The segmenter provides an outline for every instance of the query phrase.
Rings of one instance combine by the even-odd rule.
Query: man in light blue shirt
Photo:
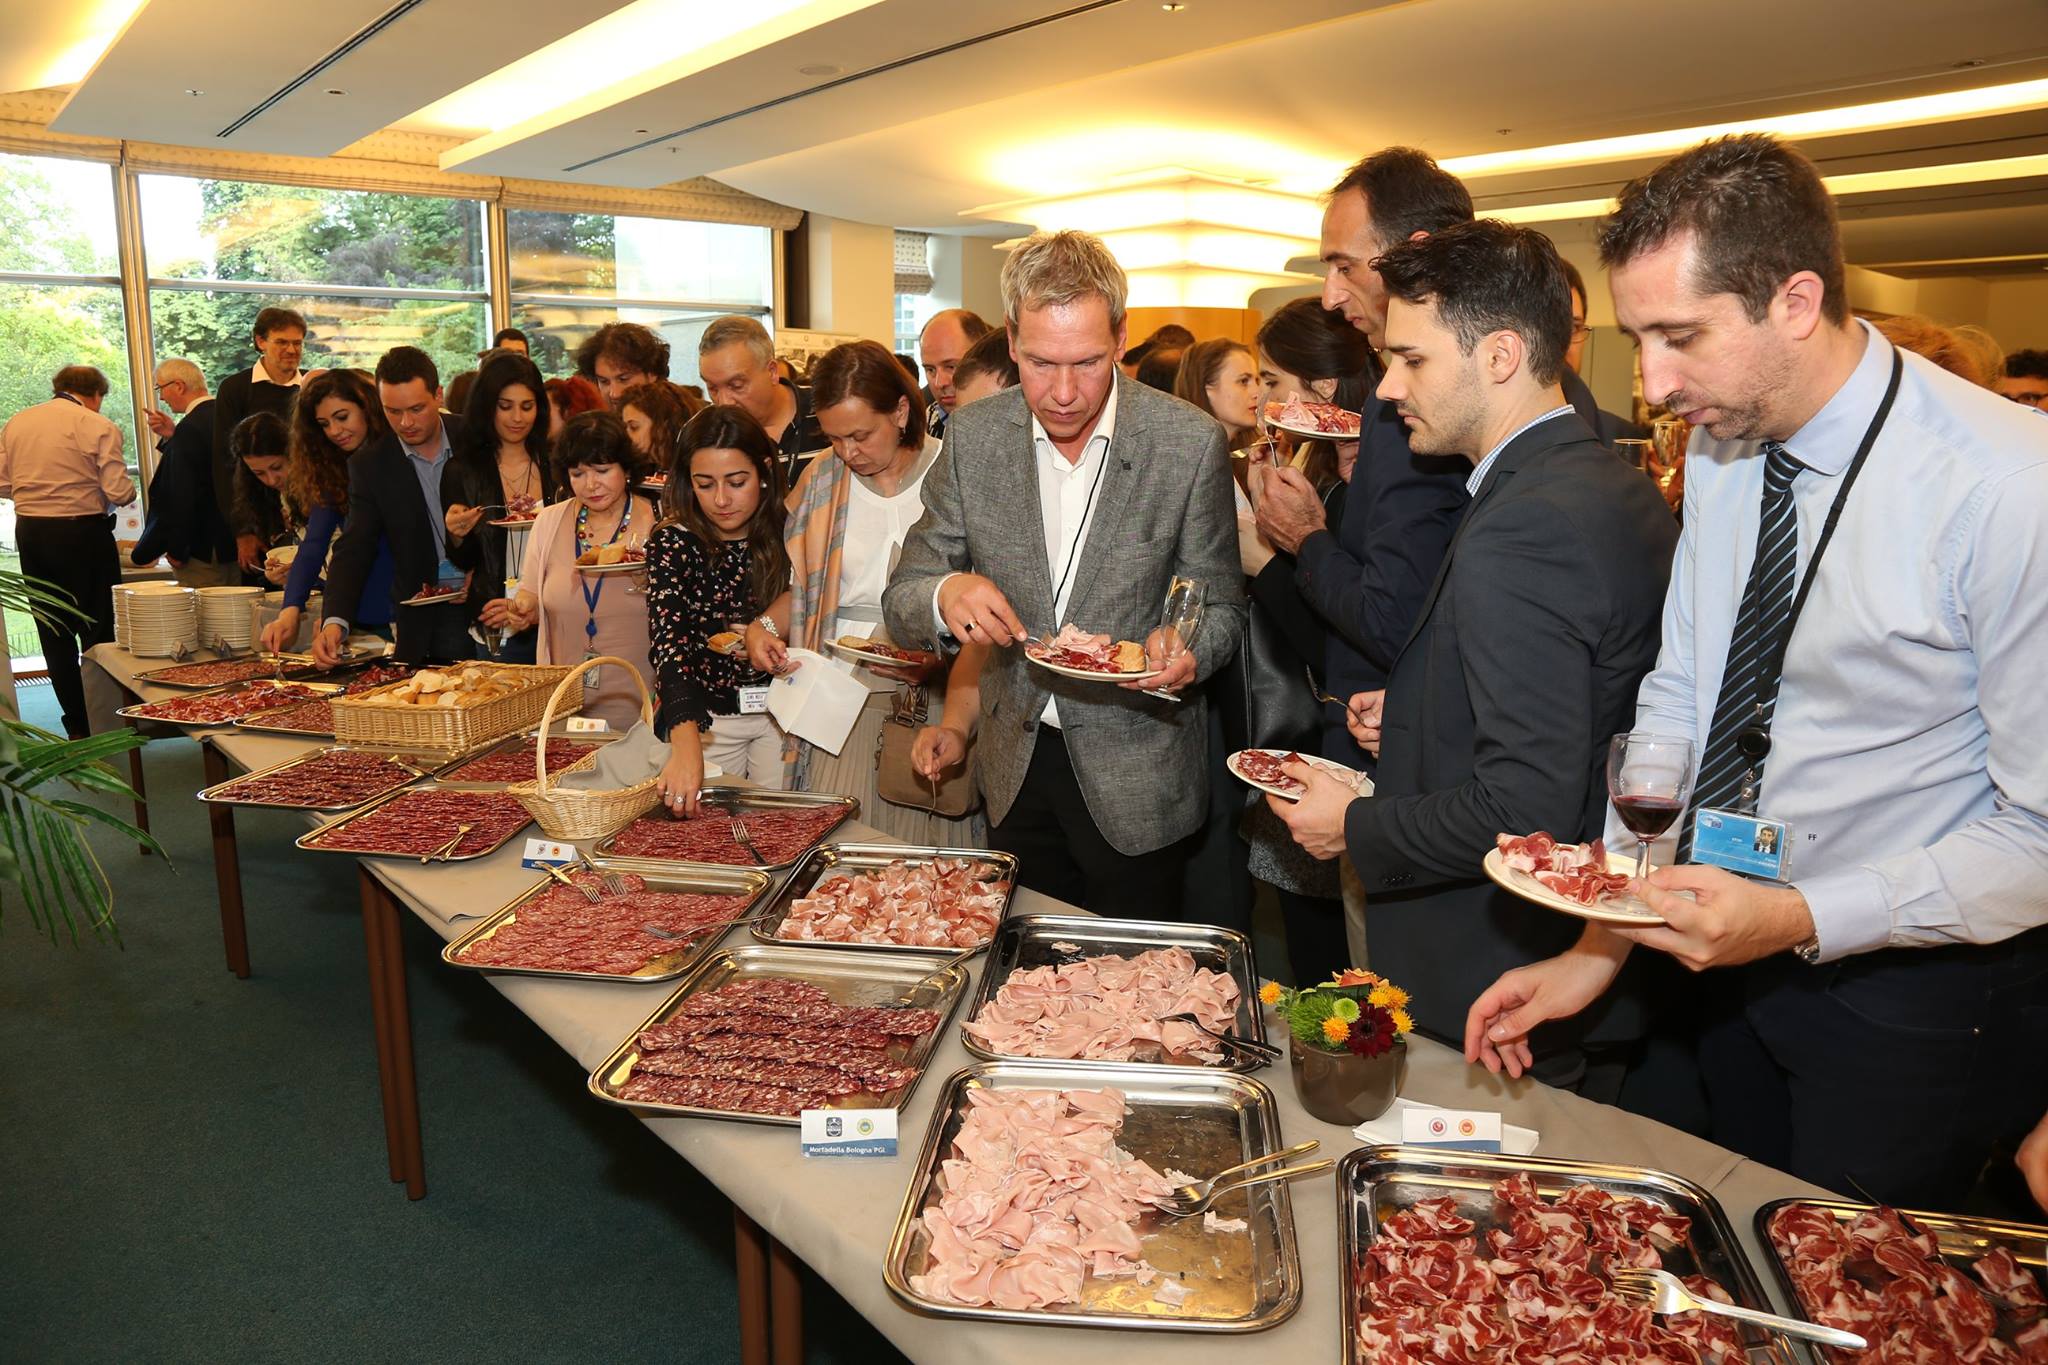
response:
[[[1708,142],[1629,187],[1601,236],[1620,320],[1641,346],[1645,393],[1694,423],[1681,542],[1666,603],[1661,657],[1640,693],[1636,729],[1692,738],[1701,757],[1700,806],[1739,806],[1708,791],[1729,694],[1756,689],[1747,790],[1761,819],[1783,823],[1789,858],[1782,884],[1695,864],[1658,871],[1643,894],[1667,926],[1587,931],[1571,952],[1503,977],[1471,1010],[1467,1055],[1518,1074],[1534,1024],[1573,1013],[1600,995],[1634,945],[1665,951],[1706,977],[1711,1006],[1695,1024],[1715,1140],[1823,1185],[1939,1207],[1966,1192],[1992,1148],[2040,1117],[2048,1087],[2048,728],[2041,725],[2041,681],[2048,676],[2048,431],[2015,406],[1894,348],[1849,313],[1833,209],[1810,163],[1764,136]],[[1784,613],[1757,629],[1767,569],[1782,557]]]

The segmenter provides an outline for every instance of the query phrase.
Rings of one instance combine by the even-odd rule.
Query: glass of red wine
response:
[[[1608,791],[1618,816],[1638,839],[1636,878],[1646,875],[1651,842],[1669,829],[1683,811],[1690,794],[1696,763],[1692,739],[1632,731],[1611,738],[1607,770]]]

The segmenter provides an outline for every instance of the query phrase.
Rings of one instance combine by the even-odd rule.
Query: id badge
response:
[[[594,692],[601,689],[601,679],[605,670],[602,665],[590,669],[582,675],[582,682],[587,692]],[[585,661],[599,657],[595,653],[586,652]]]
[[[742,686],[737,689],[739,715],[753,715],[764,714],[768,711],[769,685],[759,685],[757,686]]]
[[[1788,823],[1728,809],[1702,808],[1697,812],[1691,858],[1693,863],[1713,865],[1744,875],[1781,883],[1788,880],[1791,833]]]

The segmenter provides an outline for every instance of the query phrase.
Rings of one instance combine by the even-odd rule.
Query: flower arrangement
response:
[[[1316,986],[1293,990],[1269,982],[1261,989],[1261,999],[1280,1013],[1297,1045],[1326,1053],[1346,1053],[1367,1059],[1387,1055],[1414,1027],[1408,1011],[1409,996],[1403,989],[1365,969],[1349,968]]]

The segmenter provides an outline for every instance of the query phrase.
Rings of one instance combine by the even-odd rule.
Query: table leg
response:
[[[770,1365],[769,1349],[770,1333],[768,1239],[764,1230],[735,1205],[733,1209],[739,1301],[740,1348],[742,1365]]]
[[[382,889],[368,871],[359,865],[359,893],[363,920],[378,1067],[390,1178],[395,1183],[405,1181],[407,1172],[400,1134],[398,1105],[395,1090],[396,1069],[391,1054],[392,1032],[387,1023],[388,1007],[383,939],[383,923],[375,903]]]
[[[147,797],[141,748],[129,750],[128,757],[131,776],[131,786],[134,792],[135,825],[146,833],[150,831]],[[138,844],[138,853],[146,857],[151,851],[147,844]]]
[[[772,1329],[772,1365],[803,1365],[804,1358],[801,1279],[801,1263],[783,1244],[769,1236],[769,1300]]]
[[[400,909],[388,890],[369,876],[365,904],[380,950],[384,1010],[380,1017],[387,1036],[380,1050],[380,1063],[389,1061],[390,1093],[394,1097],[401,1158],[409,1199],[423,1199],[426,1191]]]
[[[232,806],[220,803],[206,803],[210,824],[224,945],[229,968],[237,978],[247,979],[250,969],[239,864]],[[228,763],[212,744],[201,741],[207,787],[229,780]]]

